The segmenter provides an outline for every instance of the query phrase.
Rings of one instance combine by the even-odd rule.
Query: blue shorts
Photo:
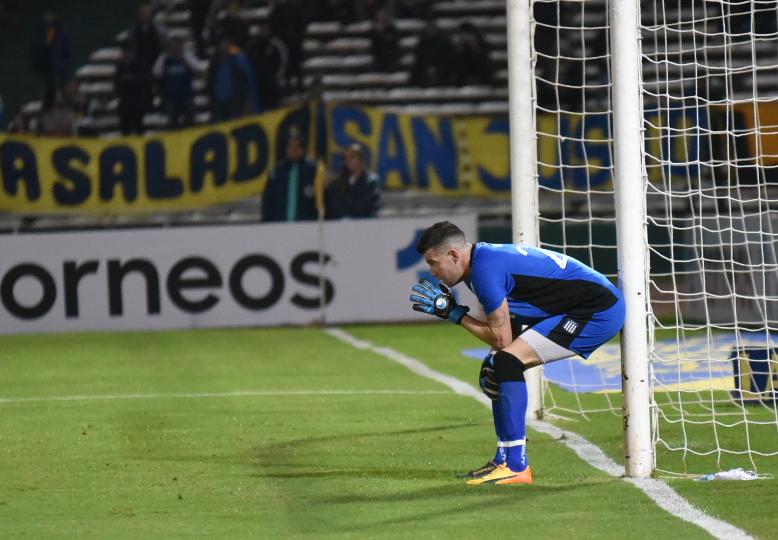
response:
[[[625,315],[625,303],[623,298],[619,298],[617,302],[608,309],[592,314],[590,318],[584,319],[573,315],[561,314],[543,320],[527,329],[538,333],[562,348],[573,352],[585,358],[589,357],[595,350],[618,334],[623,327]]]

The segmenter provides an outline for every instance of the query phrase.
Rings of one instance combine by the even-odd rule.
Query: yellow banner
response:
[[[195,209],[261,194],[267,175],[284,149],[279,147],[293,124],[308,134],[310,156],[323,157],[330,174],[338,174],[343,164],[343,151],[354,142],[365,146],[370,167],[378,174],[384,190],[414,190],[450,196],[479,196],[508,197],[510,189],[508,117],[488,115],[455,116],[402,114],[360,105],[331,103],[320,109],[314,102],[236,121],[153,135],[108,140],[71,138],[63,139],[0,135],[0,211],[35,214],[68,212],[121,213]],[[537,138],[524,143],[537,145],[539,185],[546,188],[582,190],[610,188],[612,180],[609,116],[601,112],[595,114],[537,115]],[[661,117],[656,113],[649,113],[646,149],[651,180],[669,175],[683,179],[700,175],[696,163],[708,158],[697,139],[706,128],[705,117],[693,109],[674,109]],[[766,161],[778,154],[772,132],[762,136],[762,158]],[[683,136],[665,137],[664,132],[684,127]]]
[[[510,191],[509,173],[508,130],[508,118],[495,118],[487,116],[455,117],[424,115],[398,114],[371,107],[347,104],[329,104],[327,108],[328,154],[327,159],[331,170],[338,171],[342,165],[342,154],[350,144],[359,143],[366,147],[371,168],[379,175],[386,190],[414,189],[446,195],[467,196],[503,195]]]
[[[231,122],[139,137],[128,137],[108,140],[79,138],[49,138],[0,134],[0,210],[36,214],[73,211],[97,213],[185,210],[234,201],[260,194],[278,154],[277,141],[283,139],[283,131],[295,124],[307,131],[310,115],[308,105],[280,110]]]
[[[739,103],[733,107],[735,114],[735,127],[745,129],[747,134],[746,138],[748,152],[748,156],[738,155],[738,159],[753,158],[755,164],[767,167],[778,165],[778,103]],[[728,156],[730,160],[733,156]]]

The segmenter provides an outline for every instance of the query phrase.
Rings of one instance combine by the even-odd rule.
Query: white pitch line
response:
[[[661,508],[676,517],[700,527],[715,538],[726,540],[736,539],[753,540],[752,536],[731,524],[708,515],[694,506],[661,480],[653,479],[623,478],[643,492]],[[406,367],[413,373],[446,385],[458,394],[471,397],[491,409],[491,401],[474,387],[456,378],[436,371],[420,361],[387,347],[379,347],[367,341],[361,340],[338,328],[328,328],[323,331],[336,339],[358,349],[369,350]],[[548,422],[537,420],[528,420],[528,426],[535,430],[551,436],[568,447],[589,464],[613,477],[622,478],[625,469],[609,457],[598,447],[576,433],[564,430]]]
[[[151,394],[90,395],[48,396],[5,398],[0,398],[0,404],[7,404],[37,402],[58,402],[111,400],[177,399],[245,397],[278,396],[329,396],[352,395],[420,395],[451,394],[447,391],[421,391],[399,390],[300,390],[278,391],[259,391],[252,391],[214,392],[198,393]]]

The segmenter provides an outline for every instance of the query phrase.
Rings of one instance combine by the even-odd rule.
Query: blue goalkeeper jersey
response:
[[[487,314],[493,313],[507,297],[510,312],[517,322],[530,326],[555,315],[564,314],[579,320],[589,320],[596,313],[609,309],[622,297],[621,292],[603,275],[577,260],[563,254],[535,247],[517,244],[498,244],[478,243],[473,246],[471,257],[471,272],[466,284],[477,297]]]

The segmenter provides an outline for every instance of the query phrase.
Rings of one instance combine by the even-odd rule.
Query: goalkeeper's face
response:
[[[425,260],[429,266],[431,274],[437,279],[446,285],[452,287],[461,281],[463,277],[463,271],[461,263],[461,256],[457,249],[449,247],[443,247],[441,248],[431,248],[425,252],[424,256]]]

